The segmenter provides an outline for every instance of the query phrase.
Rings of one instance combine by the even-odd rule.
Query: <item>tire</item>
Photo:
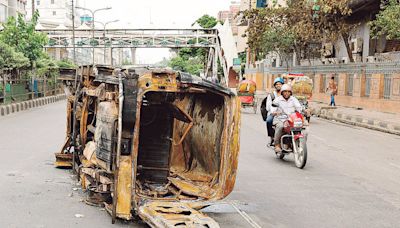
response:
[[[300,138],[296,141],[296,145],[298,153],[294,153],[294,158],[296,166],[297,167],[302,170],[305,166],[307,161],[307,145],[305,140],[303,139],[305,138]]]
[[[282,151],[278,156],[278,153],[275,153],[277,158],[283,160],[285,156],[285,155]]]
[[[307,122],[310,123],[311,117],[306,117]]]

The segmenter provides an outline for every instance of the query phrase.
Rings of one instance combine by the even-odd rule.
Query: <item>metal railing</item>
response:
[[[44,79],[36,79],[32,81],[31,79],[4,79],[0,77],[0,105],[8,104],[26,101],[42,97],[50,96],[59,94],[64,93],[60,85],[57,81],[51,81]]]
[[[371,86],[371,82],[372,74],[368,74],[366,75],[365,86],[365,97],[369,97],[370,96]]]
[[[327,87],[328,87],[327,82],[327,75],[323,74],[321,75],[322,79],[322,85],[323,85],[320,91],[320,92],[324,93],[325,92]]]
[[[385,74],[384,77],[384,99],[389,99],[391,98],[392,82],[392,76],[389,74]]]
[[[355,74],[357,73],[360,74],[364,73],[369,74],[386,74],[396,73],[400,72],[400,61],[393,62],[389,62],[369,63],[359,63],[337,64],[333,64],[310,66],[299,66],[287,68],[285,67],[270,67],[266,66],[264,70],[265,73],[276,74],[284,74],[290,72],[299,72],[307,74],[330,74],[334,73],[338,74],[340,73]],[[259,71],[255,68],[246,69],[246,73],[255,73]]]
[[[352,96],[353,94],[353,88],[354,82],[353,84],[354,79],[353,75],[348,75],[347,80],[348,80],[347,83],[347,94],[348,96]]]

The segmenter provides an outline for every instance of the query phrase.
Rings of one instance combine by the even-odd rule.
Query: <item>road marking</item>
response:
[[[261,228],[261,226],[256,223],[246,212],[240,209],[232,202],[228,204],[230,204],[247,222],[254,228]]]

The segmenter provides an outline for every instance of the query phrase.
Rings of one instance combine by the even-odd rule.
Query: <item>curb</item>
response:
[[[343,123],[366,128],[383,132],[398,135],[400,135],[400,124],[397,125],[392,123],[387,122],[374,119],[365,118],[360,116],[354,115],[345,114],[340,112],[335,112],[335,109],[330,109],[322,108],[318,110],[315,110],[314,114],[321,118],[323,118],[329,120],[334,120]]]
[[[60,101],[66,99],[66,94],[61,94],[63,95],[58,95],[41,98],[36,99],[7,105],[1,105],[0,108],[0,116],[4,116],[30,109],[37,107],[42,106]]]

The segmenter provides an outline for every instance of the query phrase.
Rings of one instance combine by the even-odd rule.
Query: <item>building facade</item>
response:
[[[221,11],[218,13],[218,17],[217,19],[223,23],[228,19],[231,26],[233,35],[236,36],[238,35],[238,19],[237,15],[240,11],[240,3],[238,2],[232,1],[230,6],[229,10]]]
[[[42,25],[46,25],[49,27],[56,27],[61,24],[68,27],[72,26],[72,4],[71,0],[33,0],[34,5],[28,3],[26,8],[28,12],[27,17],[28,20],[32,18],[32,8],[39,11],[40,17],[39,21]],[[80,24],[80,20],[79,16],[83,13],[81,10],[75,9],[75,21],[76,25]],[[80,6],[80,0],[75,0],[75,6]]]
[[[4,23],[7,19],[9,17],[17,17],[18,15],[19,14],[26,15],[26,9],[27,1],[25,0],[0,0],[0,23]]]

